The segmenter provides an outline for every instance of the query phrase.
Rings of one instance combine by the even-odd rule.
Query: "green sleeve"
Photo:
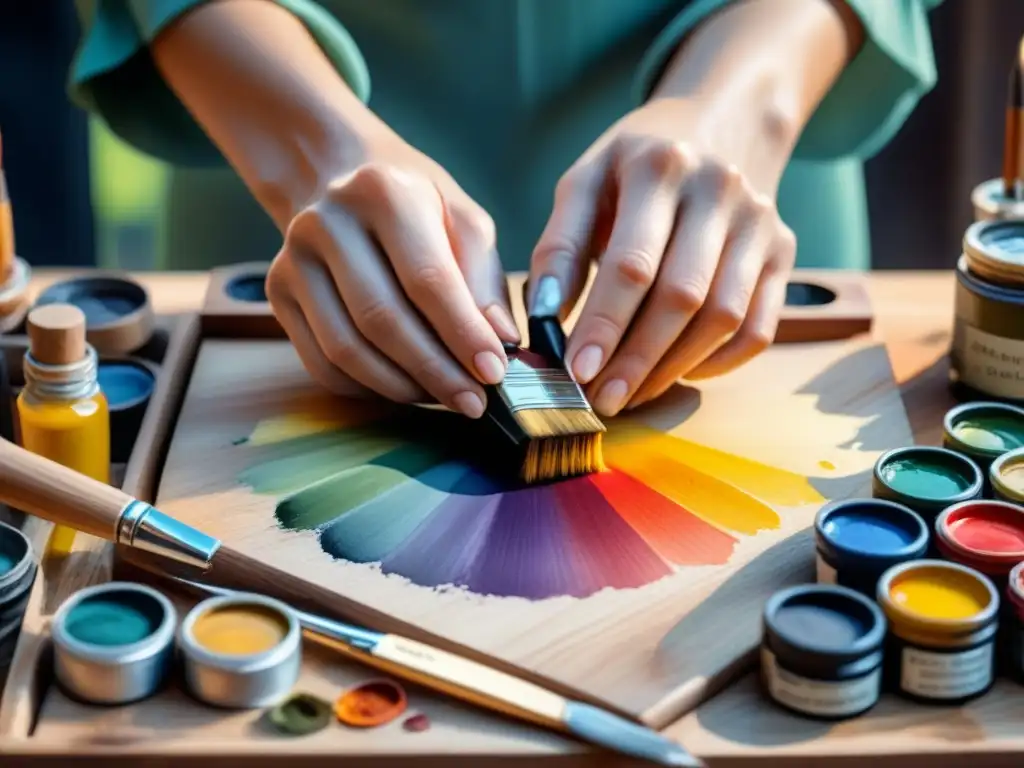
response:
[[[163,80],[150,55],[148,46],[164,28],[180,16],[207,0],[76,0],[82,31],[82,38],[71,68],[69,88],[71,98],[77,104],[102,118],[113,133],[140,150],[174,164],[196,166],[223,165],[223,157]],[[353,38],[328,12],[311,0],[274,0],[299,18],[358,97],[364,101],[369,99],[370,81],[365,61]]]
[[[865,29],[865,40],[862,48],[841,74],[805,127],[794,153],[796,159],[829,160],[847,157],[867,158],[879,151],[898,131],[923,95],[936,84],[936,71],[927,14],[943,0],[844,0],[862,21]],[[683,37],[706,17],[731,0],[696,0],[669,24],[652,46],[642,62],[637,82],[637,95],[644,100]]]

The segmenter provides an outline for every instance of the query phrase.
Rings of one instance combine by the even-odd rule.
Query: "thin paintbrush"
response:
[[[565,338],[558,315],[562,302],[560,285],[555,277],[545,277],[539,283],[529,314],[529,350],[507,344],[505,349],[509,362],[504,381],[488,391],[487,416],[511,441],[521,459],[520,476],[525,483],[533,483],[575,476],[603,470],[602,439],[605,427],[593,411],[583,391],[564,363]]]
[[[1024,143],[1024,38],[1022,38],[1010,76],[1007,96],[1005,136],[1002,177],[1005,197],[1011,200],[1024,200]]]
[[[292,608],[311,639],[363,664],[481,707],[575,736],[581,740],[617,752],[663,765],[696,768],[705,764],[677,743],[650,729],[593,706],[565,698],[542,687],[468,659],[398,635],[380,633],[318,616]],[[170,576],[175,581],[199,591],[217,595],[239,594],[233,590]]]
[[[10,276],[14,263],[15,246],[12,209],[8,194],[2,159],[2,139],[0,139],[0,288],[5,284]]]

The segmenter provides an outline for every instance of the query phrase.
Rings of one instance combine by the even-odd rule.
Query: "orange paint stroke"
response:
[[[649,487],[626,474],[613,471],[591,475],[589,479],[629,526],[635,530],[662,558],[676,565],[705,565],[726,563],[732,553],[737,539],[713,526]]]
[[[659,456],[668,461],[693,468],[701,474],[724,482],[770,504],[786,506],[821,504],[825,499],[804,476],[675,437],[634,421],[624,420],[611,426],[604,439],[606,461],[613,464],[623,455],[632,453]]]

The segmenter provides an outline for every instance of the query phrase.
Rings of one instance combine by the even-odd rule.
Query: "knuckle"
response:
[[[696,158],[692,149],[684,143],[660,143],[648,147],[644,153],[644,161],[648,170],[658,177],[675,182],[679,182],[696,166]]]
[[[407,291],[415,303],[436,298],[445,299],[450,292],[451,284],[449,272],[441,266],[434,264],[422,264],[413,270],[408,282]]]
[[[269,303],[278,303],[286,297],[288,293],[289,277],[291,254],[288,249],[282,249],[271,263],[266,276],[265,289]]]
[[[734,303],[716,302],[705,306],[706,320],[716,330],[726,333],[734,333],[739,330],[743,323],[745,312]]]
[[[609,260],[619,281],[631,287],[647,289],[652,286],[657,275],[658,265],[657,259],[649,253],[638,249],[620,252],[616,254]]]
[[[701,173],[701,182],[707,192],[716,200],[724,200],[736,193],[742,184],[742,176],[739,170],[735,165],[714,160],[706,164]]]
[[[759,329],[743,330],[738,333],[737,337],[743,345],[754,355],[759,354],[767,349],[771,344],[773,340],[772,335],[765,329],[757,328]]]
[[[370,339],[392,339],[401,327],[395,308],[383,302],[378,302],[362,309],[355,317],[357,327]]]
[[[692,315],[697,313],[703,305],[707,295],[707,288],[694,281],[683,281],[666,284],[660,291],[656,299],[656,303],[670,310],[686,315]]]
[[[604,340],[614,344],[621,338],[625,330],[620,321],[610,314],[601,310],[596,310],[587,316],[587,337]]]
[[[331,364],[344,371],[350,368],[354,360],[357,359],[359,352],[355,345],[349,339],[339,336],[335,336],[328,342],[324,346],[322,350],[324,355]]]
[[[496,242],[497,237],[495,224],[491,216],[481,209],[458,206],[451,209],[450,214],[452,222],[456,229],[470,235],[474,241],[478,241],[490,245]]]

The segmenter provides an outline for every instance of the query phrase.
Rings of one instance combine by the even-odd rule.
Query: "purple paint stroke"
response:
[[[484,547],[475,561],[466,583],[472,592],[483,595],[510,596],[538,599],[566,595],[583,597],[595,591],[600,586],[582,577],[574,570],[568,531],[559,509],[554,486],[543,486],[504,494],[495,512]]]

